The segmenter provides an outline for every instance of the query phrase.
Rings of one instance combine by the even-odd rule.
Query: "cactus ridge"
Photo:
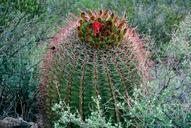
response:
[[[49,121],[57,119],[57,116],[51,109],[52,106],[60,101],[64,101],[68,105],[71,107],[71,111],[74,112],[78,110],[82,120],[89,116],[90,112],[95,109],[95,105],[92,101],[92,97],[101,97],[101,103],[100,105],[103,111],[103,114],[107,117],[111,117],[115,121],[122,121],[122,113],[117,105],[120,100],[118,95],[123,95],[128,98],[126,103],[129,105],[129,101],[128,97],[132,95],[132,88],[138,85],[146,79],[147,79],[149,67],[147,63],[148,58],[148,54],[144,49],[143,44],[134,30],[129,28],[125,24],[126,28],[126,32],[123,37],[119,46],[106,48],[93,47],[87,43],[79,43],[82,41],[78,31],[80,18],[76,17],[68,22],[68,26],[60,31],[51,42],[50,47],[45,56],[42,67],[43,71],[42,77],[42,81],[40,87],[41,97],[43,109],[43,115],[45,115],[44,119]],[[104,17],[106,20],[109,17],[113,17],[114,21],[120,25],[120,24],[116,15],[112,14],[102,10],[98,12],[87,12],[87,14],[81,13],[81,18],[86,19],[86,15],[88,14],[92,20],[99,16]],[[53,49],[50,48],[54,47]]]

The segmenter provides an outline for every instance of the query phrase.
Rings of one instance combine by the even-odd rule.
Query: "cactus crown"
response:
[[[115,14],[108,10],[101,10],[97,12],[87,11],[89,12],[81,12],[80,16],[81,16],[80,20],[79,21],[79,26],[77,27],[78,35],[81,41],[88,43],[91,46],[97,48],[110,48],[114,46],[118,46],[122,40],[126,32],[127,31],[125,18],[119,19]]]

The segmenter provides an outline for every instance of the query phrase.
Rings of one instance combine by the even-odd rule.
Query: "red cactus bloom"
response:
[[[99,33],[102,26],[102,24],[100,22],[96,21],[94,22],[93,23],[93,24],[92,28],[93,26],[93,32],[95,37],[98,33]]]

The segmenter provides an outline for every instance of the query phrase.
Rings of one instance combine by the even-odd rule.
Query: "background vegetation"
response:
[[[25,120],[30,121],[36,121],[38,117],[38,107],[37,102],[39,93],[37,87],[39,83],[39,69],[43,54],[46,50],[46,47],[53,35],[58,31],[61,26],[64,26],[67,21],[66,17],[69,12],[78,15],[80,10],[107,8],[114,11],[121,16],[126,14],[129,25],[136,28],[140,35],[146,42],[146,48],[151,51],[153,60],[156,64],[152,72],[155,79],[148,84],[148,90],[141,88],[135,90],[135,94],[133,101],[132,109],[129,109],[121,103],[121,107],[128,110],[126,114],[133,120],[126,120],[127,124],[139,127],[184,127],[186,128],[191,126],[191,87],[191,74],[188,69],[191,69],[191,16],[189,15],[191,4],[191,0],[157,0],[159,1],[150,0],[65,0],[0,0],[0,118],[2,119],[8,116],[17,117],[21,117]],[[99,115],[100,110],[98,108],[98,112],[92,112],[92,116],[85,123],[78,121],[78,115],[73,118],[77,125],[82,126],[97,127],[101,124]],[[110,120],[102,118],[107,122],[107,127],[116,127],[121,124],[111,124]],[[60,127],[59,122],[68,121],[62,118],[57,122],[55,122],[55,126]],[[61,116],[66,117],[72,113],[65,113]],[[55,111],[60,111],[56,106]]]

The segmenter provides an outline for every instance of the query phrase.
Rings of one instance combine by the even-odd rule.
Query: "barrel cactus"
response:
[[[91,97],[101,97],[101,107],[104,113],[107,117],[111,117],[115,121],[121,121],[121,114],[122,114],[117,105],[119,101],[119,95],[125,95],[127,98],[131,96],[133,87],[138,85],[149,78],[148,52],[144,48],[143,44],[135,30],[129,27],[125,17],[120,18],[109,10],[94,11],[96,12],[89,11],[85,12],[81,12],[80,17],[72,16],[68,19],[68,25],[60,30],[57,35],[55,35],[51,42],[48,50],[44,58],[42,66],[42,80],[40,85],[41,101],[43,108],[43,118],[46,122],[50,122],[56,119],[57,115],[51,110],[52,106],[60,101],[65,101],[63,102],[69,106],[74,113],[77,109],[83,121],[94,107]],[[107,109],[106,106],[108,106],[112,109]]]

